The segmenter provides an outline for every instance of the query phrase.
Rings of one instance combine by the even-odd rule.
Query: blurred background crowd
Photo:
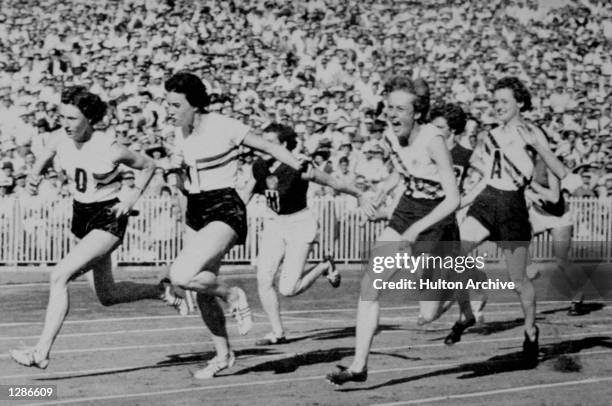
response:
[[[321,169],[373,191],[387,173],[388,152],[381,140],[386,122],[378,120],[375,113],[385,79],[396,73],[425,78],[431,89],[432,103],[459,102],[472,119],[459,143],[472,149],[495,122],[489,89],[501,76],[516,75],[529,85],[535,109],[528,116],[547,131],[552,147],[568,167],[581,174],[585,185],[574,193],[578,196],[612,197],[612,2],[605,0],[558,1],[552,9],[542,0],[435,0],[421,1],[385,0],[317,0],[290,2],[280,0],[200,1],[158,1],[16,0],[2,3],[0,21],[0,195],[25,196],[25,178],[49,141],[61,131],[57,109],[62,87],[81,83],[108,102],[109,112],[98,128],[132,149],[152,156],[159,166],[148,194],[175,194],[174,180],[164,171],[170,164],[176,132],[166,121],[163,81],[172,73],[186,68],[204,78],[212,99],[210,110],[233,116],[261,131],[261,126],[272,120],[292,126],[300,137],[299,152],[310,155]],[[38,192],[44,199],[70,195],[65,174],[50,168]],[[237,180],[238,189],[248,182],[253,156],[244,152]],[[134,172],[126,171],[122,187],[133,187]],[[311,193],[318,196],[332,193],[324,188],[312,187]]]

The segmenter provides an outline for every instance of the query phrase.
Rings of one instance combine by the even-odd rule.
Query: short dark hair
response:
[[[84,86],[72,86],[62,90],[61,97],[61,103],[72,105],[78,108],[81,112],[90,122],[93,125],[99,122],[105,115],[107,108],[106,103],[102,101],[100,97],[92,93],[88,92]]]
[[[529,91],[523,83],[516,77],[503,77],[496,82],[493,89],[495,91],[506,88],[511,90],[516,101],[523,104],[520,110],[522,112],[532,110],[532,106],[531,97]]]
[[[264,128],[264,132],[272,132],[277,133],[278,139],[281,144],[286,143],[286,147],[289,151],[293,151],[297,145],[297,135],[291,127],[277,123],[273,122]]]
[[[166,91],[184,94],[190,105],[200,110],[204,110],[210,103],[210,99],[205,86],[199,77],[189,72],[182,71],[176,73],[166,80],[164,86]]]
[[[445,119],[449,127],[454,134],[461,134],[465,129],[467,121],[467,115],[458,104],[449,103],[447,104],[441,104],[433,107],[430,113],[430,121],[432,121],[439,117],[441,117]]]
[[[430,94],[429,87],[423,79],[417,79],[413,81],[408,77],[404,76],[393,76],[385,83],[384,88],[385,95],[395,91],[401,90],[415,95],[416,97],[414,103],[414,112],[421,114],[417,122],[421,123],[425,123],[430,106]]]

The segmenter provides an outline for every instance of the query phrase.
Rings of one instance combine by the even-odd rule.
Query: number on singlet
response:
[[[87,177],[86,173],[83,169],[79,168],[76,168],[74,177],[75,181],[76,189],[78,192],[83,193],[86,191],[87,187]]]
[[[280,209],[280,207],[279,194],[277,190],[273,190],[267,189],[265,192],[266,202],[269,208],[275,212],[278,213]]]
[[[501,174],[502,170],[501,165],[501,154],[499,149],[496,149],[494,153],[494,158],[492,167],[491,172],[491,178],[497,178],[497,179],[501,178]]]

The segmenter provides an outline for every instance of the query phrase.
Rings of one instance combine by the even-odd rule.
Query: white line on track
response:
[[[59,336],[61,338],[90,337],[95,336],[117,335],[166,332],[198,330],[203,329],[205,325],[196,325],[192,326],[166,328],[144,329],[120,330],[114,331],[103,331],[80,333],[66,333]],[[313,318],[306,317],[284,316],[285,319],[289,319],[285,324],[296,324],[310,322],[341,323],[353,322],[353,320]],[[402,317],[384,316],[380,316],[381,321],[392,322],[400,322],[414,321],[418,317],[410,316]],[[5,341],[35,339],[39,338],[39,335],[31,335],[29,336],[0,336],[0,342]],[[574,321],[581,324],[592,322],[612,321],[612,318],[586,318],[582,317]],[[441,319],[428,324],[429,326],[434,325],[439,325],[444,326],[450,323],[450,321]],[[487,315],[496,315],[513,314],[519,311],[512,311],[488,312]],[[568,324],[567,322],[543,321],[541,323],[552,325],[558,324],[563,325]],[[265,325],[269,323],[265,322],[254,322],[253,325]],[[265,318],[267,316],[254,313],[255,317]],[[608,326],[598,326],[604,328]]]
[[[202,323],[194,326],[179,327],[150,329],[138,329],[128,330],[108,331],[104,331],[81,333],[72,333],[62,334],[58,336],[59,338],[74,337],[99,336],[130,334],[150,333],[180,331],[199,330],[204,330],[206,326]],[[284,324],[297,324],[311,322],[331,322],[340,323],[344,321],[340,319],[332,320],[317,319],[295,318],[295,320],[289,320]],[[39,335],[33,335],[29,336],[22,336],[0,337],[0,341],[14,340],[33,339],[39,338]],[[266,321],[259,322],[253,322],[253,325],[267,325],[270,323]]]
[[[211,342],[194,341],[196,342],[175,343],[148,345],[140,345],[109,347],[91,348],[71,350],[62,350],[54,351],[54,354],[81,353],[86,352],[86,353],[106,351],[134,350],[169,347],[199,345],[211,345]],[[103,372],[121,369],[132,369],[136,366],[126,366],[128,367],[103,368],[105,369],[82,371],[68,371],[49,373],[40,373],[0,376],[0,379],[12,379],[33,377],[38,378],[59,375],[64,375]],[[445,343],[428,343],[421,344],[397,346],[374,348],[370,352],[390,351],[406,349],[410,349],[440,347],[446,348]],[[462,346],[466,345],[488,343],[515,341],[521,341],[522,337],[504,337],[479,340],[472,340],[462,341]],[[560,335],[549,335],[540,337],[541,340],[548,339],[554,339],[578,337],[593,335],[593,332],[586,333],[579,333]],[[230,340],[234,343],[247,342],[251,342],[253,339],[239,339],[235,340]],[[0,359],[9,358],[9,354],[0,354]],[[612,331],[597,332],[597,334],[612,334]],[[285,358],[287,354],[283,354],[281,358]],[[394,333],[390,331],[386,333]]]
[[[65,338],[84,337],[114,335],[132,334],[165,332],[199,330],[205,327],[199,324],[193,326],[164,328],[123,330],[111,331],[103,331],[80,333],[63,333],[58,337]],[[290,319],[285,323],[296,324],[310,322],[341,323],[354,322],[353,320],[337,319],[330,319],[287,316],[285,314],[284,319]],[[385,322],[400,322],[414,321],[418,317],[410,316],[381,316],[380,319]],[[582,324],[586,323],[607,321],[612,322],[612,317],[608,318],[591,318],[579,317],[581,318],[571,319],[573,323],[577,323]],[[28,336],[0,336],[0,341],[23,340],[40,338],[38,334]],[[515,311],[488,312],[487,315],[500,315],[520,313],[520,309]],[[447,325],[452,321],[441,319],[428,324],[428,326],[435,325]],[[559,324],[561,325],[572,324],[564,321],[543,321],[540,323],[552,325]],[[265,318],[265,315],[254,313],[255,317]],[[254,325],[269,324],[266,322],[253,322]],[[600,326],[606,329],[607,326]]]
[[[120,399],[156,397],[181,393],[200,392],[219,389],[226,389],[253,386],[273,385],[322,379],[321,375],[281,379],[254,381],[238,383],[218,385],[214,385],[192,388],[171,389],[154,392],[144,392],[136,393],[86,397],[69,399],[58,401],[40,402],[29,404],[23,406],[73,404],[74,403],[100,401]],[[395,372],[402,372],[416,370],[457,367],[463,364],[477,361],[480,359],[471,359],[460,363],[449,363],[435,364],[398,368],[394,368],[368,371],[370,375],[377,374]],[[592,378],[587,380],[577,381],[569,381],[550,384],[533,385],[525,388],[540,387],[545,387],[548,385],[560,386],[578,382],[589,383],[596,383],[600,381],[612,380],[612,376],[602,378]],[[581,356],[594,355],[612,353],[610,349],[600,351],[592,351],[580,353]],[[495,393],[504,389],[488,392]],[[513,388],[516,390],[521,388]]]
[[[485,396],[500,394],[511,393],[543,389],[559,387],[581,385],[598,383],[612,381],[612,377],[594,377],[588,379],[533,385],[485,391],[456,394],[434,397],[387,403],[383,403],[374,405],[372,406],[398,406],[428,403],[442,401],[448,401],[454,399],[462,399]]]
[[[76,324],[85,323],[83,324],[96,323],[129,321],[146,320],[160,320],[201,318],[199,315],[179,316],[181,315],[161,315],[159,316],[146,316],[124,317],[77,320],[67,320],[63,324]],[[321,313],[329,313],[356,312],[356,306],[349,308],[319,309],[295,310],[283,311],[281,315],[301,314],[308,313],[312,314]],[[34,322],[22,322],[0,323],[0,327],[8,327],[34,325],[42,325],[42,321]],[[413,305],[409,306],[387,307],[382,307],[380,311],[396,311],[403,310],[418,309],[419,305]],[[519,306],[518,303],[510,302],[512,303],[488,303],[486,308],[497,307]],[[548,301],[541,301],[537,305],[545,305],[549,304],[562,305],[568,305],[568,302]],[[609,308],[605,306],[600,311],[612,310],[612,307]],[[548,309],[542,309],[538,312],[546,311]]]

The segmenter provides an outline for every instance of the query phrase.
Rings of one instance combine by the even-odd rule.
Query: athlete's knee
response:
[[[531,288],[532,290],[533,288],[533,284],[531,280],[526,276],[522,278],[512,278],[512,280],[511,280],[514,284],[514,289],[516,293],[520,295]]]
[[[66,286],[70,279],[71,273],[61,267],[55,267],[50,273],[50,283],[51,287],[59,287]]]
[[[107,307],[115,305],[117,303],[113,295],[105,292],[106,293],[97,293],[97,295],[99,302],[102,306]]]
[[[294,284],[292,285],[288,283],[283,283],[282,280],[280,284],[279,282],[279,292],[282,296],[289,297],[295,296],[297,293],[296,285]]]
[[[177,286],[184,287],[188,286],[193,278],[192,272],[186,272],[186,268],[179,269],[179,267],[173,265],[170,270],[169,274],[169,278],[173,286]]]

